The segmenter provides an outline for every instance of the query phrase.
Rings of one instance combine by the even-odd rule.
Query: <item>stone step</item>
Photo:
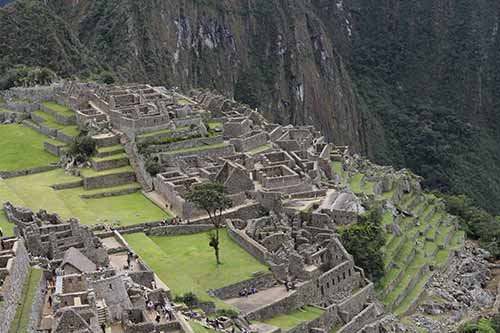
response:
[[[97,153],[95,157],[100,158],[102,158],[114,155],[120,154],[125,152],[125,148],[121,145],[115,145],[117,146],[113,146],[98,148]]]

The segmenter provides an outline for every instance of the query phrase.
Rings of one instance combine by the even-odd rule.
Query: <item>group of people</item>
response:
[[[245,288],[240,291],[239,294],[240,297],[247,297],[251,295],[255,294],[259,291],[253,286],[249,288],[250,289]]]
[[[295,290],[296,288],[295,283],[292,281],[289,281],[285,282],[285,287],[287,292],[292,291],[290,290]]]
[[[159,302],[155,304],[150,299],[146,300],[146,309],[150,312],[154,311],[155,313],[155,322],[160,323],[162,315],[164,316],[167,322],[175,320],[174,312],[172,307],[168,301],[164,301],[163,303]]]

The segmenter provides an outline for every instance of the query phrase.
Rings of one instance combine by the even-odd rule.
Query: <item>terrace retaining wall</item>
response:
[[[24,245],[24,240],[19,239],[15,245],[15,259],[7,277],[4,282],[2,295],[3,297],[3,302],[0,308],[0,332],[8,332],[14,318],[20,299],[29,269],[29,258],[28,253]]]
[[[99,176],[84,178],[84,188],[87,190],[100,188],[117,186],[122,185],[128,183],[134,182],[136,179],[135,173],[132,171],[125,172]]]
[[[0,171],[0,177],[4,179],[19,177],[29,175],[46,172],[49,171],[54,170],[58,168],[57,166],[42,166],[44,167],[40,167],[29,169],[17,171]]]
[[[274,287],[277,283],[272,274],[266,273],[268,274],[262,274],[250,279],[249,279],[217,289],[211,290],[208,291],[208,294],[223,300],[233,298],[239,297],[241,290],[245,289],[249,290],[254,287],[259,291],[265,290]]]
[[[194,234],[208,231],[214,229],[214,226],[211,224],[200,224],[196,225],[179,225],[161,226],[152,228],[146,231],[146,235],[151,236],[166,236],[183,235]]]

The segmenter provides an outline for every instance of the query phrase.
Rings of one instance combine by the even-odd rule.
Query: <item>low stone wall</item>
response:
[[[49,186],[55,190],[61,190],[74,188],[83,186],[83,180],[79,181],[73,182],[70,183],[60,184]]]
[[[129,159],[126,155],[125,157],[100,161],[92,160],[92,166],[94,170],[99,171],[107,170],[117,168],[123,167],[129,165]]]
[[[266,248],[251,238],[242,231],[237,230],[230,221],[227,224],[229,237],[237,243],[244,249],[263,264],[267,264],[266,263],[268,259],[271,255]]]
[[[261,209],[261,205],[256,203],[240,207],[239,209],[225,213],[223,216],[224,219],[228,219],[237,218],[245,220],[254,219],[259,217]],[[190,224],[208,224],[211,222],[207,216],[206,218],[199,219],[191,222]]]
[[[98,139],[94,138],[95,141],[98,148],[106,147],[115,146],[120,144],[120,140],[118,136],[108,136],[106,137],[99,137]]]
[[[66,143],[69,144],[73,143],[75,139],[74,138],[74,137],[67,135],[60,131],[57,131],[56,138],[61,141]]]
[[[40,109],[44,112],[54,117],[55,121],[60,124],[67,125],[72,125],[76,124],[76,114],[75,114],[71,116],[65,116],[43,105],[40,105]]]
[[[222,136],[218,136],[209,138],[203,137],[184,140],[167,144],[157,145],[152,145],[148,146],[148,151],[154,153],[158,153],[171,151],[184,149],[188,149],[205,145],[210,145],[223,143],[224,141]]]
[[[56,166],[43,166],[45,167],[41,167],[24,170],[16,171],[0,171],[0,177],[5,179],[19,177],[34,174],[41,173],[53,170],[59,168]]]
[[[245,289],[249,290],[254,287],[259,291],[265,290],[275,286],[277,283],[272,274],[262,274],[251,279],[246,280],[230,285],[217,289],[208,291],[209,295],[216,297],[223,300],[238,297],[241,290]]]
[[[226,145],[228,146],[216,147],[209,147],[205,149],[195,151],[191,151],[175,153],[160,153],[159,156],[162,162],[170,162],[181,157],[195,155],[199,157],[214,156],[222,156],[233,155],[235,154],[235,150],[233,145]]]
[[[80,195],[80,198],[85,199],[95,199],[126,195],[137,192],[137,191],[141,190],[141,187],[137,186],[132,186],[130,187],[125,189],[114,191],[105,192],[89,195]]]
[[[230,140],[230,143],[234,145],[237,152],[245,152],[254,149],[263,145],[267,143],[268,141],[268,134],[265,132],[259,132],[261,133],[256,133],[256,134],[246,138],[235,138]]]
[[[134,171],[128,171],[130,172],[125,172],[113,174],[98,176],[94,177],[84,178],[84,189],[88,190],[100,188],[117,186],[129,183],[134,182],[136,178]]]
[[[7,122],[5,121],[16,122],[20,122],[25,119],[29,117],[28,113],[22,112],[6,111],[8,112],[0,112],[0,123]]]
[[[56,156],[61,157],[66,154],[66,150],[65,146],[58,145],[54,144],[49,141],[45,141],[44,144],[44,149],[48,152]]]
[[[2,296],[3,294],[3,302],[0,307],[0,332],[8,332],[12,321],[15,315],[20,298],[29,269],[29,258],[28,253],[24,245],[24,240],[19,239],[15,245],[15,259],[7,277],[4,282]]]
[[[45,275],[42,272],[37,291],[33,299],[33,303],[31,312],[29,325],[28,332],[32,333],[38,332],[38,325],[42,315],[43,311],[43,307],[47,290],[46,288],[47,282]]]
[[[211,224],[200,224],[196,225],[179,225],[161,226],[152,228],[146,231],[147,236],[164,236],[183,235],[194,234],[208,231],[214,229],[214,226]]]
[[[357,332],[367,324],[377,318],[377,313],[375,305],[372,303],[361,312],[352,319],[348,324],[344,325],[341,329],[336,332],[338,333],[348,333]]]

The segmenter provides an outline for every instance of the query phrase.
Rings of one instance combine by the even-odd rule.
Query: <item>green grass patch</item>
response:
[[[96,170],[90,168],[86,168],[81,170],[81,175],[86,178],[88,178],[107,175],[119,173],[128,172],[134,171],[132,167],[130,165],[122,167],[100,171],[94,171]]]
[[[128,158],[128,155],[125,153],[119,153],[121,154],[117,154],[104,157],[101,158],[95,157],[91,159],[95,162],[100,162],[114,160],[119,159]]]
[[[58,139],[56,139],[50,138],[43,141],[49,143],[55,146],[62,147],[68,146],[67,145],[67,143],[57,140]]]
[[[215,130],[216,129],[222,129],[223,127],[223,123],[221,122],[209,122],[208,124],[208,128],[211,129]]]
[[[408,311],[410,307],[412,302],[423,292],[426,284],[429,280],[431,276],[431,272],[428,272],[422,276],[417,284],[411,291],[404,299],[401,303],[394,311],[397,315],[399,315],[403,314]]]
[[[260,146],[253,149],[249,151],[248,152],[249,155],[255,155],[263,152],[271,148],[272,148],[272,144],[266,144],[261,146]]]
[[[30,268],[26,281],[23,287],[22,293],[16,310],[15,316],[11,324],[9,332],[11,333],[24,332],[28,332],[28,329],[32,307],[34,297],[37,291],[39,284],[42,272],[40,269]]]
[[[69,125],[71,126],[66,126],[59,131],[61,132],[68,136],[73,137],[77,137],[79,134],[80,133],[78,127],[75,125]]]
[[[63,105],[61,105],[53,101],[49,102],[46,102],[42,103],[42,105],[55,112],[56,112],[61,115],[67,117],[73,116],[75,114],[72,110],[67,107]]]
[[[277,316],[267,320],[262,322],[263,323],[281,328],[283,331],[287,331],[303,323],[309,322],[317,318],[323,314],[324,310],[318,308],[312,307],[304,307],[306,308],[296,310],[290,313]]]
[[[206,293],[208,289],[215,289],[251,278],[253,273],[259,271],[268,271],[267,267],[259,262],[228,237],[226,230],[221,230],[220,237],[221,265],[216,264],[214,254],[209,245],[208,233],[200,233],[196,234],[166,237],[148,237],[144,234],[123,235],[128,243],[166,284],[173,291],[174,295],[180,295],[189,292],[195,293],[200,299],[214,301],[218,307],[227,308],[231,307],[217,299],[211,297]]]
[[[192,152],[196,152],[211,149],[220,148],[228,146],[228,144],[224,143],[220,143],[216,144],[206,145],[189,148],[184,149],[174,150],[165,153],[168,154],[174,154]]]
[[[63,169],[57,169],[52,171],[23,177],[18,177],[0,181],[0,199],[4,201],[10,200],[16,204],[22,205],[34,210],[44,209],[51,213],[58,213],[62,218],[67,219],[71,217],[79,218],[83,224],[112,223],[119,221],[120,225],[130,225],[147,222],[158,221],[170,216],[139,192],[125,195],[95,199],[81,199],[81,194],[94,194],[106,191],[121,189],[127,186],[137,186],[133,183],[116,187],[86,191],[82,187],[57,191],[52,189],[50,185],[77,182],[82,178],[66,175]]]
[[[208,333],[217,332],[217,331],[210,329],[206,328],[200,324],[195,322],[189,322],[189,323],[192,328],[194,332],[195,333]]]
[[[182,131],[187,129],[190,127],[178,127],[180,128],[172,129],[167,129],[159,130],[151,132],[144,133],[137,136],[137,138],[144,139],[142,138],[147,138],[159,135],[167,135],[176,132]]]
[[[98,153],[111,153],[113,152],[120,153],[125,151],[124,147],[121,145],[114,145],[116,146],[102,147],[97,149]]]
[[[0,227],[3,233],[4,237],[9,237],[14,236],[14,224],[8,221],[4,211],[1,208],[0,210]],[[1,202],[0,205],[1,207]]]
[[[43,142],[47,139],[47,137],[26,126],[17,124],[11,124],[7,125],[0,125],[0,151],[2,155],[0,159],[0,171],[12,171],[29,169],[37,167],[45,166],[58,161],[58,158],[44,150]]]
[[[350,177],[349,182],[351,189],[354,193],[361,193],[362,191],[361,181],[363,177],[363,174],[359,173]]]

